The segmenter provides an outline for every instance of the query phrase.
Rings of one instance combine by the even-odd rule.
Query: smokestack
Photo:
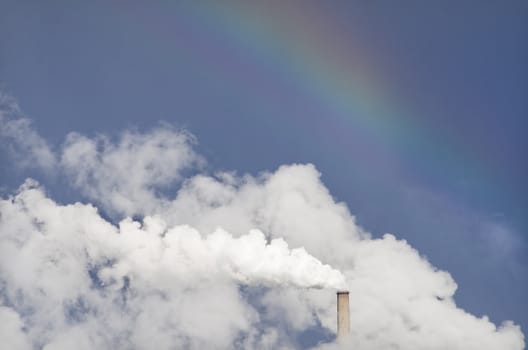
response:
[[[350,332],[349,304],[349,291],[338,291],[337,294],[337,337],[341,338],[348,335]]]

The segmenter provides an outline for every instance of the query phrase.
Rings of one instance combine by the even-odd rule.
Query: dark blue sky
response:
[[[112,2],[0,1],[0,88],[15,97],[40,134],[57,147],[69,131],[116,134],[125,128],[148,129],[163,120],[191,130],[199,140],[198,150],[208,158],[210,170],[223,169],[254,173],[294,162],[312,162],[322,173],[322,179],[336,198],[346,202],[360,224],[377,236],[387,231],[407,240],[436,266],[449,271],[460,286],[455,298],[463,308],[477,315],[488,314],[495,323],[510,318],[528,330],[528,210],[527,188],[528,168],[526,160],[528,116],[528,3],[524,1],[402,2],[363,2],[280,6],[274,3],[254,10],[238,4],[221,9],[202,2],[202,6]],[[41,174],[13,169],[3,153],[0,183],[13,189],[28,175],[41,180],[55,197],[67,201],[79,198],[72,190]],[[376,85],[372,92],[360,94],[340,90],[336,79],[324,78],[337,71],[354,78],[353,87],[361,90],[360,80]],[[374,122],[362,106],[365,96],[387,116]],[[347,102],[350,110],[334,105]],[[394,125],[410,125],[399,130]]]

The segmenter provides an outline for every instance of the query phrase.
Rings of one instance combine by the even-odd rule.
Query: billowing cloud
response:
[[[73,186],[80,190],[88,199],[95,200],[112,215],[147,215],[156,208],[152,207],[160,200],[157,194],[175,183],[182,178],[182,172],[203,163],[202,158],[195,153],[193,149],[194,137],[187,132],[175,130],[167,125],[143,134],[135,132],[127,131],[121,134],[117,143],[113,143],[108,137],[101,135],[92,139],[76,133],[70,133],[67,137],[61,153],[60,162],[62,168],[71,179]]]
[[[32,348],[29,339],[23,331],[23,323],[18,313],[13,309],[0,305],[0,324],[3,324],[0,328],[0,339],[2,339],[2,344],[6,349],[29,350]]]
[[[59,151],[57,171],[94,204],[58,204],[46,195],[44,187],[28,179],[18,191],[0,201],[0,321],[7,326],[0,333],[14,349],[149,349],[153,346],[160,349],[186,348],[193,349],[283,349],[300,348],[304,334],[315,331],[331,335],[335,329],[335,289],[342,285],[350,291],[351,336],[346,339],[311,345],[319,348],[392,349],[522,350],[525,338],[519,327],[508,320],[497,327],[485,317],[476,317],[457,307],[453,298],[457,285],[448,273],[435,268],[406,242],[388,234],[376,240],[358,226],[345,205],[334,200],[313,165],[285,165],[274,171],[255,176],[232,173],[197,173],[204,160],[193,151],[193,136],[172,128],[159,127],[146,133],[124,132],[116,141],[103,135],[93,138],[71,133]],[[113,223],[104,219],[97,207],[117,218]],[[141,219],[131,220],[128,215],[138,215]]]

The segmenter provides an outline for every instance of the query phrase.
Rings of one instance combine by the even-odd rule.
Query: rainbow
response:
[[[363,165],[369,166],[372,153],[386,162],[409,183],[420,183],[419,175],[432,178],[440,175],[449,182],[455,183],[463,178],[477,180],[489,189],[497,189],[501,187],[488,184],[501,174],[486,163],[486,156],[476,153],[474,149],[459,140],[439,139],[434,126],[427,124],[427,118],[420,118],[388,85],[377,68],[386,62],[376,58],[382,54],[370,51],[358,38],[345,35],[347,23],[338,14],[323,7],[325,3],[267,2],[230,2],[228,7],[224,2],[186,2],[184,15],[177,19],[189,36],[185,44],[194,53],[198,52],[203,61],[190,64],[210,65],[223,73],[227,87],[245,94],[244,86],[251,86],[252,93],[259,92],[266,100],[273,99],[280,103],[280,95],[274,92],[273,86],[279,82],[307,96],[319,109],[326,119],[325,123],[330,131],[350,133],[350,142],[345,146],[366,148]],[[255,65],[273,74],[269,75],[255,73]],[[232,57],[247,58],[244,62],[234,61]],[[419,169],[414,169],[416,161],[423,164]],[[196,29],[190,34],[188,27]],[[156,23],[147,23],[146,28]],[[435,156],[435,161],[426,160]],[[194,54],[191,60],[197,60]]]

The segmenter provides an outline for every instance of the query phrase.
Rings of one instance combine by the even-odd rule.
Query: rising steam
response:
[[[135,277],[138,271],[148,271],[149,277],[162,271],[175,279],[179,283],[184,284],[191,280],[213,280],[223,276],[231,278],[241,284],[255,286],[292,286],[304,288],[344,288],[345,279],[342,273],[323,263],[306,252],[304,248],[289,249],[288,244],[281,238],[275,238],[268,242],[264,234],[258,230],[252,230],[247,234],[236,238],[221,228],[208,235],[203,236],[195,229],[189,226],[177,226],[167,230],[160,230],[165,224],[158,218],[147,217],[143,228],[136,222],[129,220],[121,221],[119,234],[114,244],[119,247],[119,256],[111,257],[117,261],[112,266],[102,269],[99,276],[107,285],[113,281],[120,281],[125,277]],[[103,241],[98,244],[107,244]]]

